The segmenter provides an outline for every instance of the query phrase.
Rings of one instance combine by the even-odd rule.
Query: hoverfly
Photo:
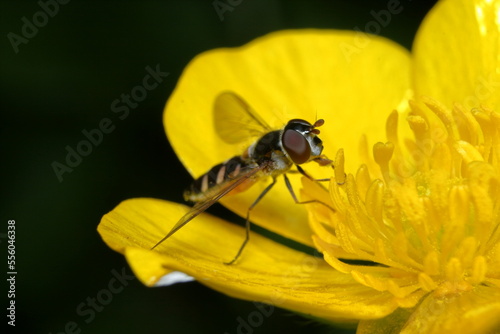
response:
[[[302,119],[292,119],[282,128],[278,130],[272,130],[250,107],[242,98],[232,92],[223,92],[216,98],[214,106],[214,120],[217,133],[227,142],[235,143],[248,139],[249,134],[261,134],[260,138],[247,148],[241,155],[235,156],[213,167],[206,173],[196,179],[184,193],[185,200],[197,203],[174,226],[167,235],[151,248],[155,248],[189,222],[224,196],[237,193],[247,189],[256,182],[267,177],[271,177],[272,181],[261,193],[248,208],[246,219],[246,236],[234,258],[225,264],[232,264],[238,259],[249,239],[250,223],[250,212],[275,184],[278,176],[283,175],[287,187],[295,202],[302,204],[311,202],[299,202],[293,190],[290,182],[286,174],[295,165],[300,173],[312,179],[299,165],[313,161],[322,166],[332,165],[332,161],[322,155],[323,146],[321,140],[318,136],[320,132],[317,128],[324,124],[324,120],[320,119],[312,124]],[[225,126],[228,122],[227,118],[245,125],[245,131],[238,131],[238,128]]]

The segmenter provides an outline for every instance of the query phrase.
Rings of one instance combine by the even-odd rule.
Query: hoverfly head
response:
[[[324,119],[319,119],[313,124],[301,119],[292,119],[287,124],[283,130],[281,141],[284,150],[295,164],[302,164],[315,158],[321,154],[323,147],[321,139],[317,136],[321,132],[316,128],[324,125]]]

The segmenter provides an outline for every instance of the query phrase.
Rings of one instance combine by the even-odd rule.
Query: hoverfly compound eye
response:
[[[283,134],[282,143],[284,148],[290,157],[292,161],[296,164],[301,164],[306,162],[310,159],[311,153],[311,148],[306,138],[300,133],[296,131],[291,129],[287,129]]]

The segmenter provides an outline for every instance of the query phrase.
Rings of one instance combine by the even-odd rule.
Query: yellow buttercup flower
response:
[[[167,233],[189,207],[156,199],[132,199],[123,202],[103,218],[98,229],[105,242],[113,249],[124,254],[137,277],[148,286],[160,285],[167,275],[178,270],[195,278],[201,283],[234,297],[262,302],[335,322],[359,322],[358,333],[494,333],[500,330],[500,99],[500,1],[446,0],[438,3],[425,19],[416,37],[412,53],[383,38],[371,36],[358,45],[359,32],[307,30],[277,32],[256,40],[241,48],[213,50],[199,55],[188,65],[166,107],[164,121],[168,138],[181,160],[194,176],[199,176],[216,164],[242,152],[242,146],[226,144],[218,136],[213,126],[212,111],[214,99],[220,92],[230,90],[242,96],[265,119],[278,129],[289,118],[326,119],[320,131],[326,154],[335,160],[335,170],[308,164],[303,167],[313,175],[333,174],[331,182],[322,184],[303,178],[302,199],[316,199],[325,204],[295,205],[282,181],[252,210],[252,221],[286,237],[316,248],[324,257],[310,256],[253,233],[239,261],[231,266],[224,265],[239,247],[244,237],[244,229],[206,214],[200,216],[153,251],[151,247]],[[246,192],[225,198],[220,202],[244,217],[249,206],[268,183],[260,182]],[[291,174],[295,190],[301,188],[301,177]]]

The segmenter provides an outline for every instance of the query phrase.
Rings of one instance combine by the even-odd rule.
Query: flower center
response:
[[[422,103],[410,102],[411,111],[407,119],[413,136],[400,140],[398,134],[398,114],[395,110],[387,120],[387,136],[390,142],[374,144],[373,158],[360,167],[355,175],[348,174],[344,182],[338,182],[339,176],[334,177],[328,193],[318,191],[311,182],[304,181],[304,194],[330,204],[336,211],[315,205],[310,214],[316,247],[322,251],[327,262],[341,272],[349,273],[359,282],[376,290],[391,293],[403,308],[414,306],[422,296],[430,292],[443,297],[472,289],[479,284],[500,286],[500,114],[483,107],[467,111],[457,104],[451,111],[430,98],[424,98]],[[335,162],[342,165],[341,157]]]

